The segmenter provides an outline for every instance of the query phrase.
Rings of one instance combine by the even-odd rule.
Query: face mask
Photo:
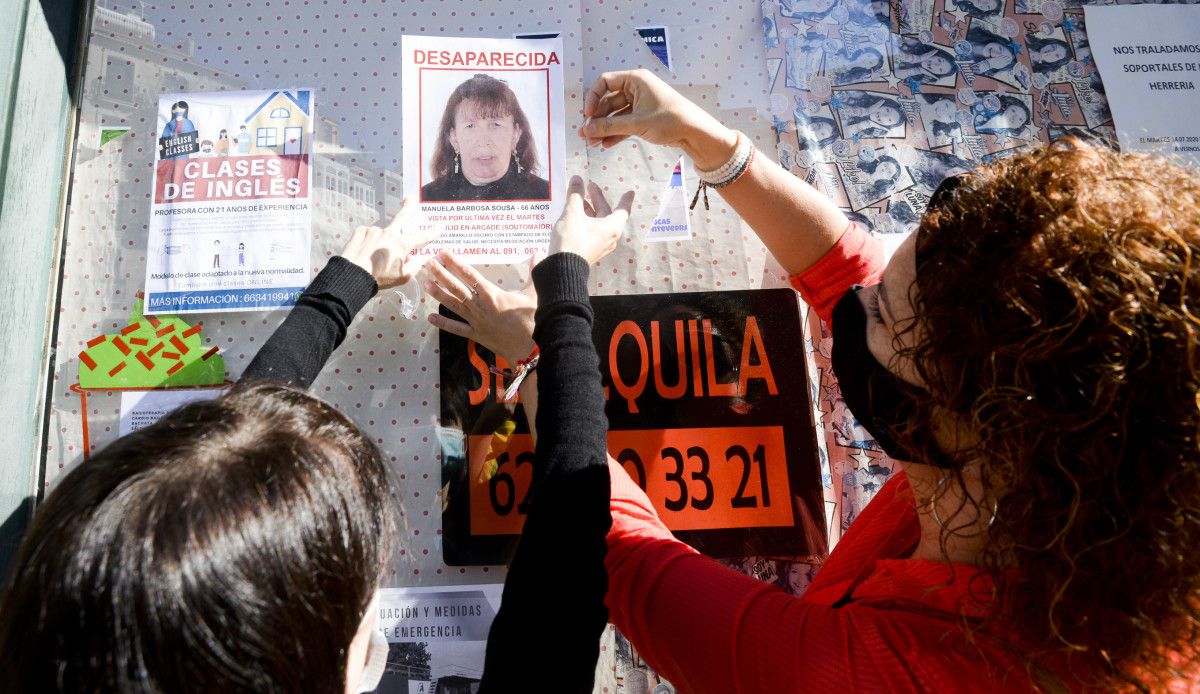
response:
[[[372,692],[378,687],[386,668],[389,645],[382,633],[376,627],[371,630],[367,657],[360,681],[355,691],[359,693]],[[364,617],[364,622],[373,621],[378,609],[379,595],[377,591]]]
[[[918,403],[907,391],[910,387],[881,365],[870,352],[867,343],[867,319],[866,312],[856,293],[863,287],[857,285],[846,292],[836,305],[833,312],[833,343],[831,353],[831,362],[847,405],[856,418],[889,457],[904,461],[926,462],[941,467],[955,467],[954,463],[939,453],[931,461],[924,455],[919,458],[898,440],[897,432],[904,428],[917,411]],[[937,451],[936,444],[929,440],[923,450]]]

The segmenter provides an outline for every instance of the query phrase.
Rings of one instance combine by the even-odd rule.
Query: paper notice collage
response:
[[[770,114],[778,140],[776,154],[779,164],[835,200],[853,221],[869,229],[892,249],[914,229],[935,189],[944,178],[1035,145],[1069,136],[1115,145],[1117,135],[1086,31],[1083,3],[1071,0],[769,0],[763,2],[763,41],[770,84]],[[843,532],[892,474],[893,465],[845,406],[830,365],[830,338],[818,321],[812,321],[814,358],[819,380],[818,413],[824,425],[836,512],[831,539]],[[770,566],[754,573],[771,580],[781,572]]]

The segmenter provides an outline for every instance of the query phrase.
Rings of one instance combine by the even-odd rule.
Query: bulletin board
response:
[[[940,177],[1066,134],[1112,141],[1112,126],[1076,0],[765,0],[753,3],[604,0],[594,3],[517,0],[414,2],[388,0],[96,0],[89,39],[68,215],[43,487],[117,436],[120,392],[72,388],[89,339],[124,328],[144,283],[159,94],[304,86],[314,91],[311,270],[314,276],[357,227],[390,219],[399,208],[403,190],[401,34],[509,38],[518,33],[558,32],[563,40],[568,133],[581,123],[583,92],[603,70],[649,68],[751,140],[784,167],[823,190],[891,246],[911,230]],[[402,549],[388,581],[394,586],[424,587],[503,582],[504,566],[450,566],[442,562],[438,333],[423,319],[437,304],[411,286],[382,292],[359,315],[312,390],[350,415],[380,445],[396,477]],[[594,180],[612,197],[632,187],[637,195],[626,238],[592,273],[592,294],[611,295],[788,287],[786,276],[748,228],[716,194],[690,214],[691,240],[651,241],[647,237],[680,157],[668,149],[630,140],[609,150],[592,149],[568,135],[566,169]],[[806,314],[806,346],[831,546],[891,473],[892,465],[847,412],[829,368],[830,339],[814,316]],[[205,350],[218,346],[229,378],[236,379],[286,314],[278,311],[189,315],[202,325]],[[620,636],[609,630],[602,653],[596,691],[650,691],[657,680]],[[822,558],[814,557],[747,557],[725,561],[739,570],[800,593]],[[667,70],[636,29],[667,26],[672,69]],[[521,287],[528,276],[524,266],[483,266],[484,274],[505,288]],[[1066,45],[1065,57],[1039,49],[1034,63],[1029,48],[1052,39]],[[682,170],[689,196],[696,181],[687,162]]]

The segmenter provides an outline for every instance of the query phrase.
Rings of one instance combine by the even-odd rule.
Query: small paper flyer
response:
[[[385,589],[380,592],[378,629],[389,642],[389,651],[384,675],[376,691],[401,693],[418,692],[471,692],[477,689],[482,676],[488,634],[499,607],[503,588],[502,584],[392,589]]]
[[[119,436],[124,436],[155,423],[171,412],[193,402],[215,399],[225,392],[225,388],[193,388],[176,390],[122,391],[121,396],[119,427]]]
[[[440,239],[417,252],[422,255],[432,255],[445,247],[473,263],[518,263],[547,247],[553,223],[557,220],[566,200],[564,88],[561,38],[535,39],[499,39],[402,36],[404,113],[418,116],[403,119],[404,194],[419,200],[426,224],[444,227]]]
[[[1200,7],[1193,5],[1160,5],[1140,4],[1119,6],[1088,6],[1084,8],[1088,38],[1107,97],[1122,150],[1158,152],[1194,166],[1200,166],[1200,125],[1195,117],[1200,100]]]
[[[263,310],[291,306],[309,282],[311,197],[311,161],[314,114],[313,92],[309,89],[162,94],[159,98],[156,166],[147,251],[145,314]]]
[[[687,240],[691,238],[691,233],[683,170],[684,161],[681,157],[675,166],[668,186],[661,199],[659,210],[646,236],[647,241]]]

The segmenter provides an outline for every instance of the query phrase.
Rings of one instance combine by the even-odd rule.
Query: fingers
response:
[[[621,92],[627,84],[630,72],[608,72],[600,75],[590,88],[585,96],[584,107],[584,116],[589,117],[607,115],[611,110],[606,109],[602,111],[598,110],[606,96],[613,92]]]
[[[470,288],[470,295],[489,294],[496,287],[472,266],[462,261],[459,257],[448,251],[442,251],[437,258],[438,263],[445,269],[449,271],[466,286]]]
[[[584,192],[584,182],[581,176],[575,175],[570,180],[567,192],[568,196],[567,205],[568,211],[576,209],[583,212]]]
[[[612,147],[628,138],[628,135],[619,135],[602,138],[598,143],[603,148],[607,149]]]
[[[411,197],[405,197],[398,212],[383,230],[402,243],[405,249],[410,252],[422,247],[435,240],[444,232],[444,225],[440,223],[435,224],[419,223],[415,218],[419,217],[419,204]]]
[[[626,191],[617,202],[617,207],[612,209],[604,219],[611,223],[618,236],[625,227],[625,222],[629,222],[629,217],[634,209],[634,191]]]
[[[635,193],[632,189],[624,193],[618,202],[616,210],[623,212],[626,218],[631,215],[632,205],[635,197]]]
[[[474,340],[476,336],[473,327],[465,322],[454,320],[436,313],[432,313],[427,315],[427,320],[433,325],[441,330],[469,339]]]
[[[605,197],[602,190],[595,182],[588,181],[588,197],[591,203],[593,210],[592,216],[596,216],[605,217],[611,214],[612,210]]]
[[[468,301],[474,298],[475,291],[464,283],[439,262],[427,263],[427,267],[435,280],[426,284],[426,290],[440,303],[456,309],[466,305]]]
[[[590,140],[614,137],[623,137],[639,134],[643,128],[642,117],[631,112],[626,112],[606,117],[593,117],[586,120],[581,130],[580,134]]]
[[[595,109],[594,117],[609,117],[622,112],[632,106],[632,102],[630,96],[624,92],[610,92],[600,99]]]
[[[402,202],[400,209],[386,227],[387,230],[400,234],[409,217],[417,210],[417,203],[410,197],[405,197]]]
[[[439,223],[426,224],[423,229],[419,225],[417,229],[406,233],[404,239],[408,250],[412,251],[422,247],[437,239],[445,231],[445,227],[444,223],[438,222]]]

